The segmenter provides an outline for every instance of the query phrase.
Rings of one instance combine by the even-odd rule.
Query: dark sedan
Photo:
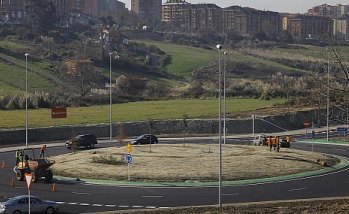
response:
[[[29,213],[29,206],[28,199],[29,199],[28,195],[20,195],[22,196],[17,196],[9,199],[8,201],[0,203],[0,213],[7,214],[14,214]],[[59,206],[56,202],[47,200],[43,200],[38,198],[34,196],[30,196],[30,209],[31,213],[41,213],[52,214],[58,211],[59,210]]]
[[[144,134],[140,136],[134,140],[131,141],[132,146],[133,145],[140,144],[148,144],[152,143],[150,144],[158,143],[158,138],[156,136],[148,134]]]

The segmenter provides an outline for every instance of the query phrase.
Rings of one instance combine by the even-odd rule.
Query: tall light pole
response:
[[[223,127],[224,133],[224,145],[226,142],[226,58],[227,52],[224,52],[224,78],[223,82],[224,86],[223,85],[224,91],[224,95],[223,93],[224,101],[224,123]]]
[[[330,69],[330,50],[328,47],[326,50],[328,53],[328,65],[327,80],[327,112],[326,116],[327,120],[327,141],[329,141],[329,79],[330,75],[329,77]]]
[[[222,46],[223,45],[219,44],[216,46],[219,50],[219,206],[222,207],[222,197],[221,199],[222,193],[222,128],[221,115],[222,107],[221,109],[222,103],[221,105],[222,86],[222,78],[221,59],[221,52]]]
[[[110,59],[110,82],[109,87],[110,91],[109,89],[110,97],[110,142],[112,139],[112,77],[111,73],[112,69],[112,55],[117,54],[117,52],[115,51],[109,53]]]
[[[28,147],[28,58],[29,54],[27,53],[25,54],[26,62],[26,147]]]

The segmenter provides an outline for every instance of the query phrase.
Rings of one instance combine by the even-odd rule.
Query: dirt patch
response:
[[[173,182],[196,181],[202,182],[213,181],[218,181],[217,173],[219,164],[219,146],[216,144],[183,144],[171,145],[157,144],[152,146],[146,145],[142,145],[132,146],[131,154],[133,159],[130,165],[130,177],[131,181],[144,182]],[[281,148],[280,152],[270,151],[266,146],[234,145],[222,145],[222,177],[223,181],[230,181],[273,177],[317,170],[340,163],[338,159],[328,155],[292,149],[293,148]],[[87,150],[78,150],[76,154],[72,153],[67,154],[56,157],[51,157],[57,162],[51,167],[55,175],[59,175],[76,178],[83,178],[122,181],[128,181],[128,168],[125,158],[127,152],[125,146],[120,147],[115,147]],[[326,161],[326,165],[322,164]]]

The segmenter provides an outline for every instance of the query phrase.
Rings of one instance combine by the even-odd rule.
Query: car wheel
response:
[[[21,211],[20,210],[16,210],[12,213],[15,214],[21,214]]]
[[[16,174],[17,180],[22,181],[24,180],[24,175],[25,173],[23,172],[25,171],[20,169],[19,171],[18,168]]]
[[[95,146],[94,142],[91,142],[90,147],[90,148],[94,148]]]
[[[53,214],[54,212],[54,208],[52,207],[48,207],[46,210],[46,214]]]

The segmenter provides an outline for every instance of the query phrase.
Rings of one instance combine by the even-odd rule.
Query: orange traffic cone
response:
[[[2,167],[2,168],[6,168],[6,166],[3,160]]]
[[[15,186],[14,179],[12,178],[11,186]]]
[[[56,185],[54,181],[52,188],[52,192],[56,191]]]

